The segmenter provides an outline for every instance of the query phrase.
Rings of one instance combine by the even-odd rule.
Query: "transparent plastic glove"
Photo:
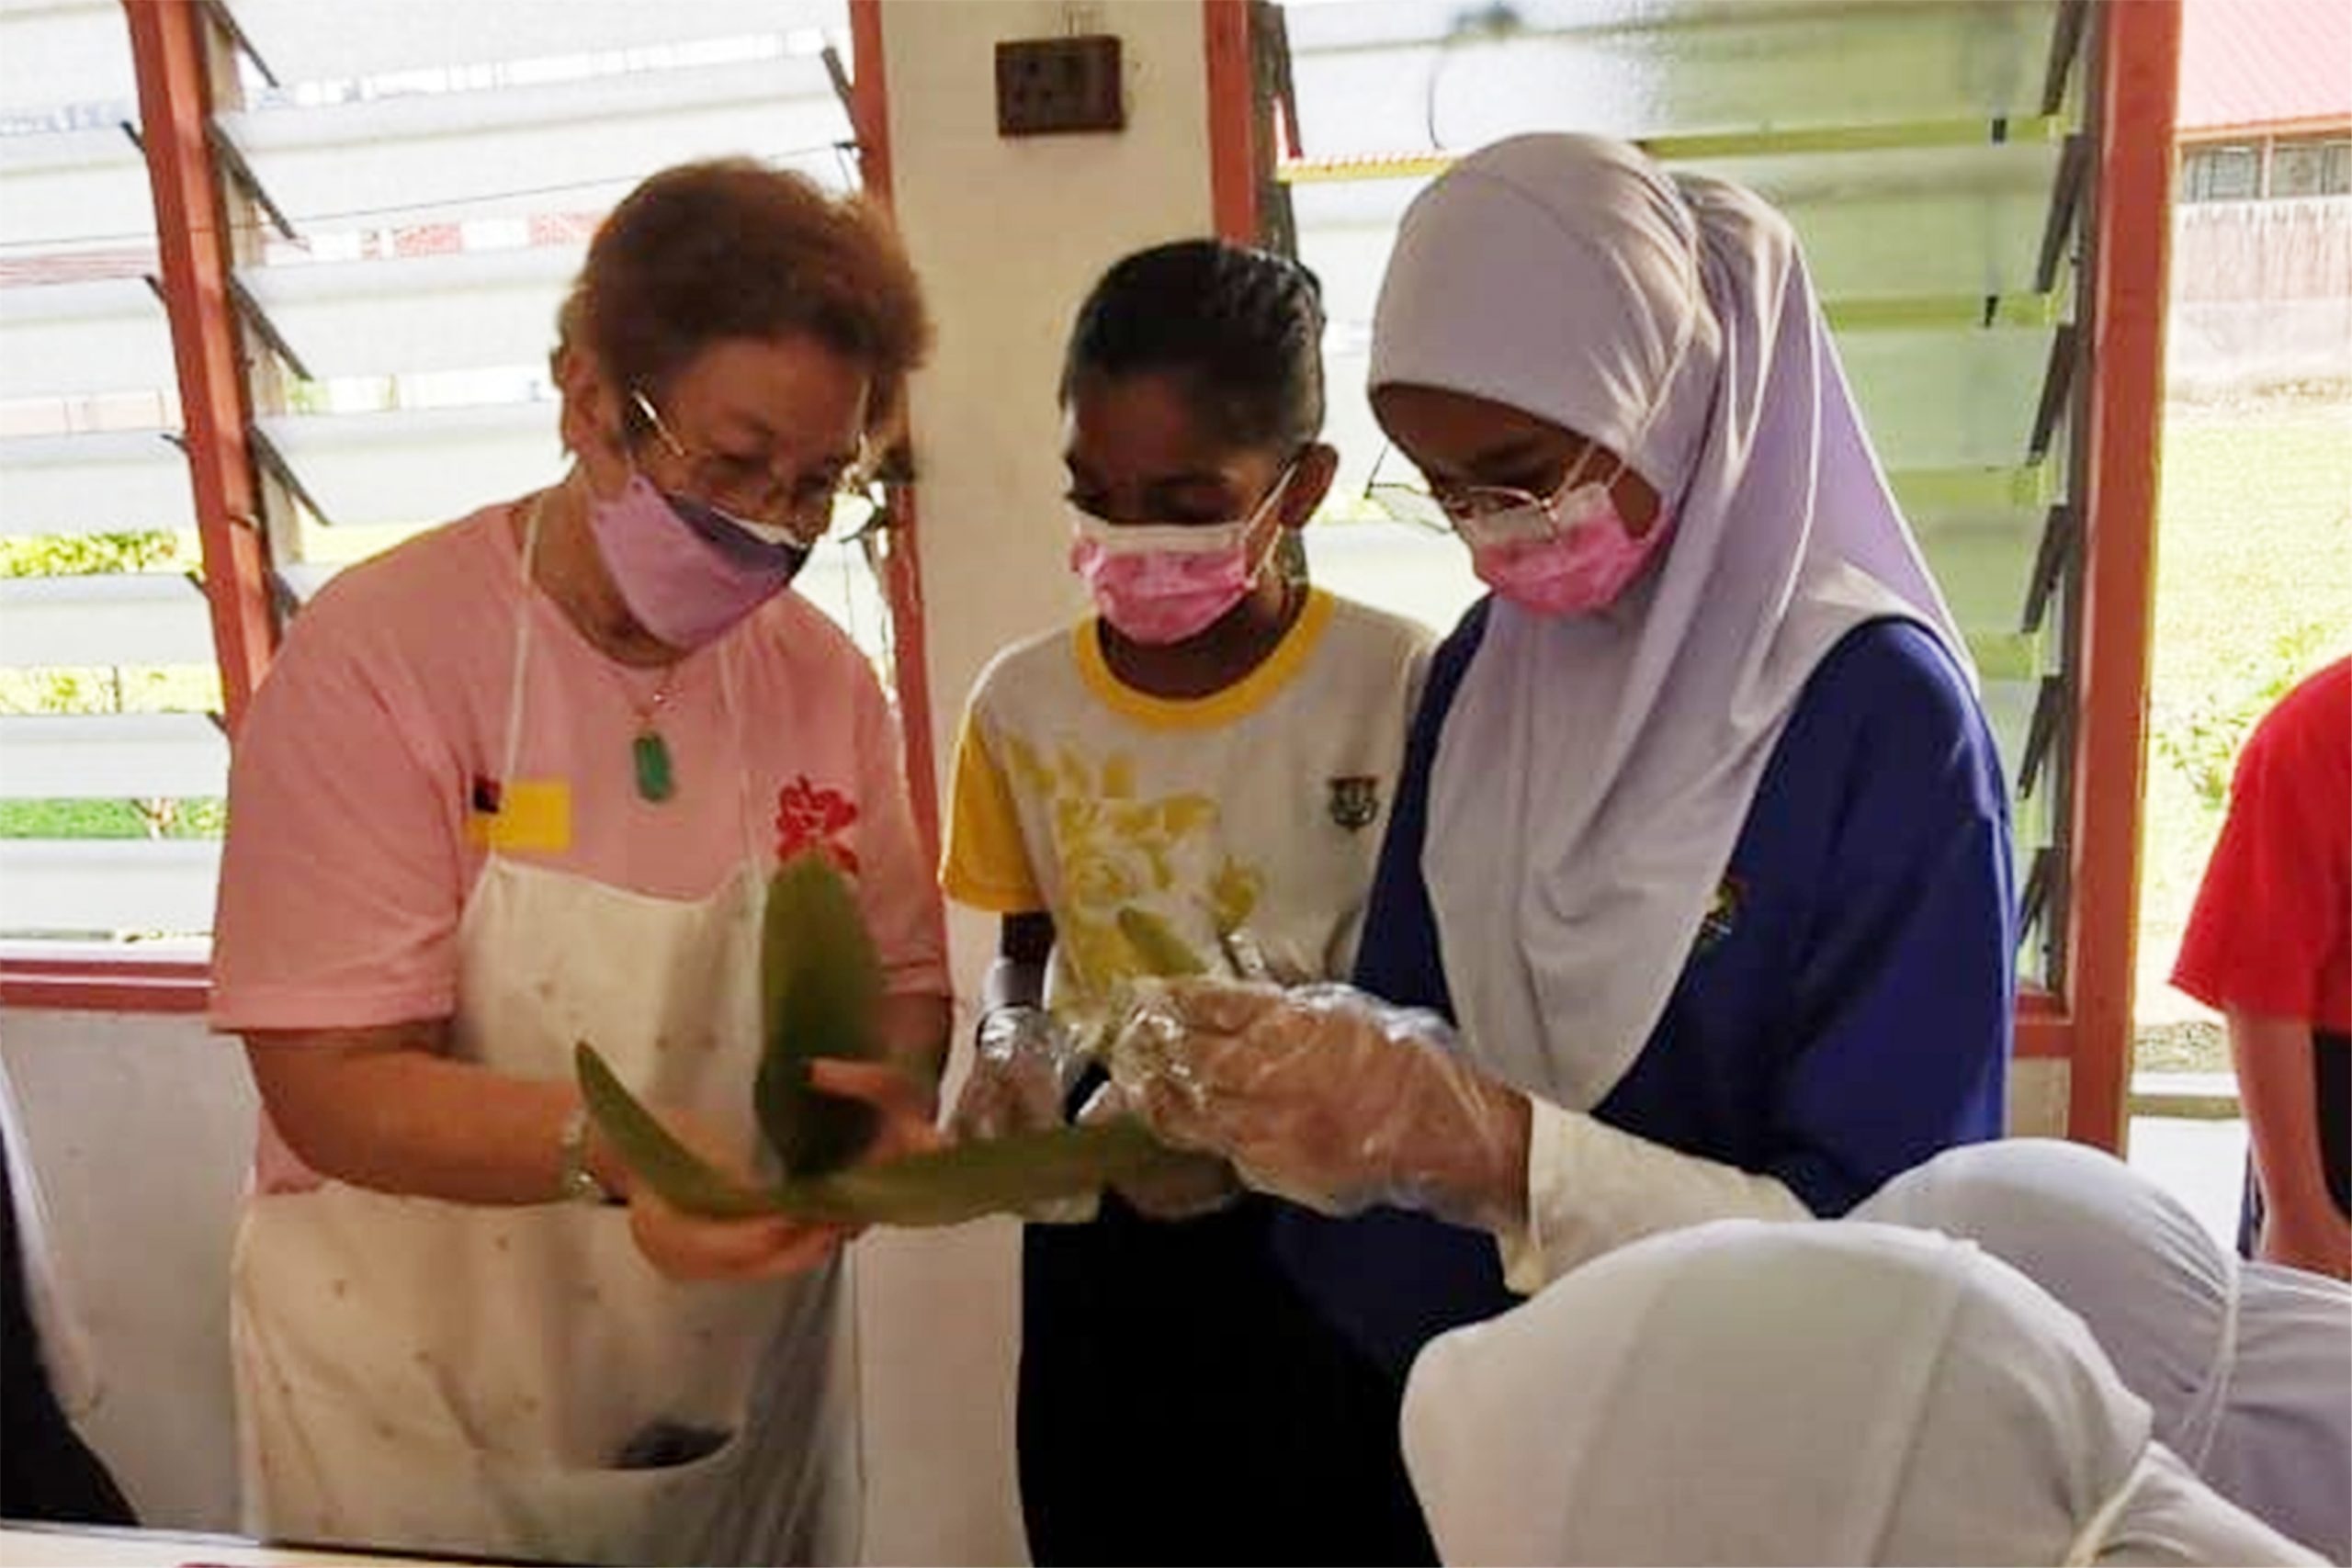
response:
[[[1113,1184],[1114,1191],[1137,1213],[1164,1222],[1201,1217],[1228,1206],[1246,1188],[1228,1161],[1210,1154],[1188,1154],[1145,1176]],[[1090,1097],[1076,1120],[1091,1125],[1135,1113],[1116,1083],[1105,1083]]]
[[[1478,1072],[1456,1054],[1453,1031],[1431,1013],[1397,1009],[1346,986],[1318,985],[1289,989],[1261,983],[1187,978],[1137,990],[1108,1047],[1110,1071],[1127,1103],[1166,1143],[1223,1155],[1250,1186],[1330,1214],[1349,1214],[1379,1203],[1425,1210],[1449,1220],[1500,1232],[1524,1223],[1529,1107],[1524,1097]]]
[[[995,1009],[983,1017],[976,1035],[975,1061],[948,1121],[949,1134],[958,1142],[978,1142],[1064,1124],[1063,1103],[1091,1058],[1082,1047],[1051,1014],[1036,1007],[1014,1006]],[[1024,1216],[1039,1223],[1080,1224],[1092,1217],[1098,1204],[1091,1195],[1040,1204]]]
[[[949,1131],[959,1141],[975,1141],[1062,1125],[1064,1100],[1087,1063],[1086,1052],[1048,1012],[1034,1006],[995,1008],[982,1018],[975,1036],[975,1061],[948,1121]]]

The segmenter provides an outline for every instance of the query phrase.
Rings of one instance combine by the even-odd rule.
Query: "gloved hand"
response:
[[[1064,1124],[1064,1100],[1087,1063],[1086,1053],[1066,1030],[1044,1009],[1020,1005],[996,1008],[983,1016],[975,1035],[975,1063],[950,1116],[947,1129],[959,1141],[977,1141]]]
[[[1113,1184],[1113,1189],[1136,1212],[1157,1220],[1178,1221],[1203,1216],[1225,1208],[1246,1189],[1230,1163],[1216,1155],[1183,1153],[1172,1156],[1150,1172]],[[1105,1082],[1090,1097],[1076,1120],[1089,1126],[1136,1113],[1116,1083]]]
[[[1348,1214],[1381,1203],[1426,1210],[1448,1220],[1500,1232],[1523,1224],[1530,1111],[1525,1097],[1479,1072],[1458,1055],[1453,1031],[1433,1014],[1395,1008],[1349,987],[1326,984],[1287,989],[1262,983],[1184,978],[1137,990],[1109,1046],[1109,1071],[1128,1104],[1166,1143],[1224,1156],[1250,1185],[1330,1214]]]
[[[1046,1010],[1018,1005],[995,1009],[983,1017],[976,1035],[975,1061],[948,1121],[949,1134],[958,1142],[976,1142],[1063,1125],[1065,1100],[1091,1059],[1079,1043]],[[1091,1195],[1043,1204],[1024,1216],[1041,1223],[1082,1223],[1093,1216],[1097,1201]]]

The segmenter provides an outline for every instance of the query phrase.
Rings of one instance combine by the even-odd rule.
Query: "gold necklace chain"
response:
[[[676,790],[674,761],[660,728],[658,716],[673,698],[685,661],[684,655],[664,664],[653,693],[639,700],[628,676],[632,668],[607,655],[593,637],[584,637],[598,664],[610,675],[637,721],[630,742],[633,779],[638,795],[650,804],[662,804],[673,796]],[[545,547],[548,491],[534,496],[526,526],[527,535]],[[539,587],[567,619],[572,618],[561,597],[546,586],[527,581],[525,588]],[[531,573],[534,578],[542,566],[535,561]]]
[[[684,661],[682,658],[662,667],[661,678],[651,694],[640,701],[633,693],[625,674],[616,674],[616,678],[621,682],[625,697],[635,715],[640,728],[652,727],[657,714],[666,706],[673,695]],[[612,661],[605,660],[607,670],[614,669]]]
[[[600,657],[600,660],[614,677],[638,722],[630,743],[635,789],[641,799],[655,805],[672,798],[676,789],[674,759],[661,730],[659,716],[674,695],[684,664],[684,656],[662,667],[661,676],[651,694],[641,701],[635,694],[625,670]]]

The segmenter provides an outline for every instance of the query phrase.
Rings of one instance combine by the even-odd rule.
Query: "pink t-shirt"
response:
[[[940,900],[908,808],[895,720],[866,659],[830,620],[793,592],[781,595],[726,637],[673,667],[658,725],[674,765],[674,795],[658,805],[639,798],[631,745],[662,674],[620,668],[593,649],[546,595],[523,581],[511,506],[500,505],[418,537],[336,578],[301,615],[250,709],[235,749],[215,934],[210,1023],[224,1032],[363,1027],[447,1017],[455,1011],[458,919],[494,837],[507,855],[653,897],[705,897],[747,859],[820,840],[854,858],[859,896],[894,994],[947,993]],[[532,617],[517,768],[503,777],[518,616]]]

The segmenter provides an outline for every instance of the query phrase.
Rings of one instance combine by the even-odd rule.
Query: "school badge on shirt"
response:
[[[1329,778],[1328,807],[1330,818],[1338,826],[1351,832],[1359,831],[1377,818],[1380,807],[1378,778],[1373,775],[1346,775]]]
[[[1700,927],[1693,946],[1693,957],[1706,953],[1730,936],[1735,929],[1745,895],[1744,885],[1736,877],[1726,876],[1720,882]]]

